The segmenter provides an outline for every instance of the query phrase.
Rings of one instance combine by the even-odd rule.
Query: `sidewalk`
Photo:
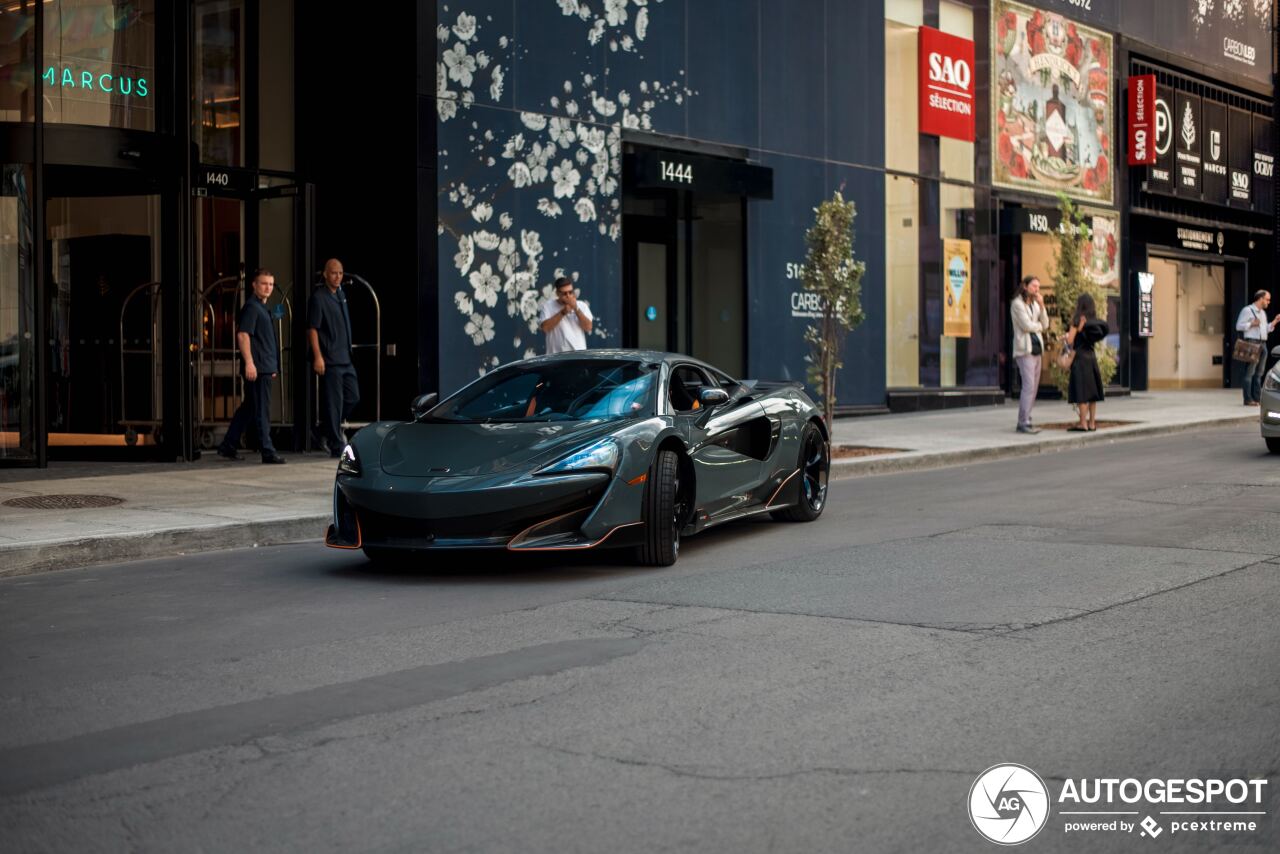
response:
[[[1106,400],[1098,406],[1098,422],[1123,421],[1131,423],[1112,427],[1100,427],[1095,433],[1077,433],[1059,429],[1043,429],[1038,435],[1016,433],[1017,400],[1006,401],[1005,405],[836,420],[833,439],[833,477],[885,473],[925,467],[1021,456],[1075,447],[1089,443],[1167,434],[1193,429],[1234,424],[1259,423],[1259,409],[1243,407],[1239,389],[1139,392]],[[1076,423],[1075,411],[1064,401],[1040,400],[1033,409],[1033,420],[1038,427]],[[840,459],[840,446],[891,448],[899,452]]]
[[[0,578],[85,565],[203,551],[320,539],[329,518],[335,463],[325,455],[290,455],[287,466],[263,466],[251,457],[242,462],[224,461],[211,454],[191,464],[56,463],[44,470],[0,469]],[[1016,405],[836,420],[832,477],[851,477],[1041,453],[1084,445],[1231,424],[1257,423],[1259,410],[1243,408],[1237,390],[1142,393],[1106,401],[1100,408],[1101,420],[1133,422],[1087,434],[1046,429],[1036,436],[1015,433]],[[9,506],[6,501],[45,496],[102,496],[117,503],[105,507],[36,509]],[[1041,401],[1034,410],[1038,425],[1072,421],[1071,407],[1059,401]],[[841,457],[840,446],[896,450],[864,456]]]

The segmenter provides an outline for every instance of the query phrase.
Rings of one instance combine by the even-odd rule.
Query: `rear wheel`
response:
[[[1265,437],[1265,441],[1268,449],[1271,454],[1280,454],[1280,437]]]
[[[643,516],[645,525],[644,542],[637,549],[636,558],[641,564],[655,566],[668,566],[674,564],[678,556],[680,541],[680,530],[683,526],[686,508],[681,489],[678,454],[669,450],[660,450],[654,463],[644,499]]]
[[[807,422],[802,433],[798,466],[801,480],[799,499],[796,504],[772,513],[773,518],[783,521],[800,522],[814,521],[820,516],[825,506],[829,472],[829,445],[814,422]]]

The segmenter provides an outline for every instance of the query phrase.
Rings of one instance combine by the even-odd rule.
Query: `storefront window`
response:
[[[16,3],[9,3],[0,8],[0,122],[34,121],[33,79],[35,32],[35,0],[22,0]]]
[[[910,387],[919,385],[919,361],[920,228],[918,214],[920,207],[920,182],[915,179],[889,174],[886,179],[886,383],[888,387]]]
[[[985,337],[977,348],[970,347],[970,336],[988,334],[984,324],[975,324],[973,319],[990,306],[981,289],[989,286],[986,275],[974,276],[982,268],[975,263],[973,247],[975,207],[975,144],[970,140],[920,134],[919,111],[920,27],[925,25],[925,5],[919,0],[888,0],[885,6],[886,93],[885,137],[887,169],[911,175],[886,175],[886,383],[889,388],[946,387],[985,382],[965,369],[977,352],[988,347]],[[968,6],[942,0],[933,27],[947,34],[973,40],[973,12]]]
[[[30,194],[30,167],[6,164],[0,170],[0,459],[32,459],[35,454],[35,294],[33,265],[32,214]]]
[[[206,0],[197,3],[194,12],[196,38],[194,64],[196,137],[198,141],[201,162],[213,165],[244,166],[244,138],[243,103],[245,14],[243,0]]]
[[[886,4],[885,39],[885,148],[886,168],[913,173],[919,172],[919,148],[917,99],[918,95],[918,28],[923,24],[923,5],[921,0],[889,0]]]
[[[1106,292],[1106,320],[1111,330],[1106,342],[1119,359],[1120,327],[1119,218],[1115,212],[1091,209],[1084,209],[1084,221],[1090,230],[1090,237],[1083,248],[1081,261],[1084,272]],[[1034,275],[1041,279],[1041,291],[1054,328],[1059,331],[1059,311],[1070,312],[1073,307],[1063,307],[1058,305],[1053,273],[1056,241],[1050,235],[1029,233],[1021,236],[1021,271],[1019,276]],[[1053,380],[1048,371],[1041,378],[1042,385],[1053,386]],[[1099,317],[1104,309],[1099,303]],[[1116,377],[1122,377],[1123,373],[1117,370]]]
[[[150,131],[155,129],[156,82],[155,77],[156,22],[154,0],[50,0],[45,4],[42,71],[45,122],[116,127]]]
[[[944,242],[944,251],[942,275],[943,309],[944,318],[943,333],[939,340],[940,377],[939,386],[946,387],[962,384],[963,366],[958,367],[958,350],[969,335],[947,335],[946,315],[953,302],[968,309],[969,329],[956,330],[972,334],[971,316],[973,312],[972,259],[972,221],[974,213],[974,191],[972,187],[943,183],[940,188],[940,228]],[[962,277],[960,271],[949,266],[957,261],[946,257],[945,241],[971,241],[967,247],[969,261]]]

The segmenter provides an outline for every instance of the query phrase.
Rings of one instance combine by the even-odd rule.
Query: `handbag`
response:
[[[1075,356],[1075,351],[1068,342],[1064,339],[1061,344],[1061,348],[1057,357],[1056,361],[1059,368],[1064,371],[1069,371],[1073,363]]]
[[[1254,365],[1261,357],[1265,348],[1263,342],[1250,340],[1242,337],[1235,340],[1232,352],[1232,360]]]

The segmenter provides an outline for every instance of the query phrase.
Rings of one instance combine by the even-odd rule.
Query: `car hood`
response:
[[[593,440],[611,434],[622,422],[583,421],[579,422],[535,422],[525,423],[503,422],[486,424],[427,422],[398,424],[389,431],[381,445],[379,463],[384,472],[398,476],[442,477],[484,475],[527,468],[547,464]]]

